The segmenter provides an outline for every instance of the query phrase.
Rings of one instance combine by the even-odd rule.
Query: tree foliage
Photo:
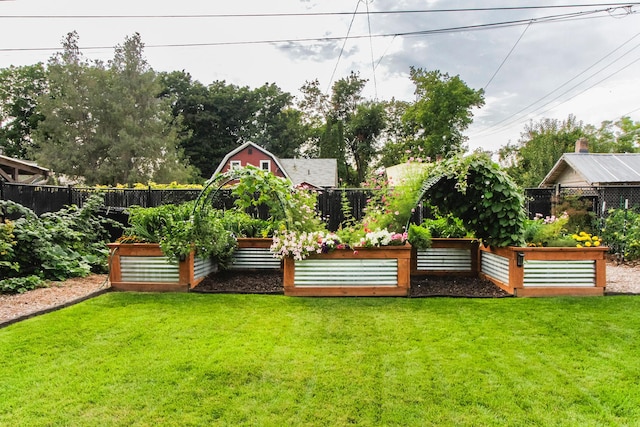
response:
[[[291,94],[284,92],[275,84],[267,84],[255,89],[229,84],[223,81],[216,81],[207,86],[193,79],[189,74],[183,71],[162,74],[161,78],[163,86],[162,96],[171,101],[173,118],[181,125],[180,144],[191,164],[198,168],[202,177],[210,177],[225,155],[244,142],[251,141],[265,148],[278,157],[293,157],[297,155],[299,147],[306,138],[306,130],[302,123],[301,113],[293,108],[293,98]]]
[[[184,164],[176,148],[176,130],[171,120],[168,102],[157,97],[160,90],[155,73],[143,57],[143,44],[138,33],[126,38],[123,44],[116,47],[114,57],[107,65],[99,61],[91,62],[84,59],[78,49],[78,35],[74,32],[68,34],[63,43],[63,51],[52,56],[48,63],[47,76],[50,91],[40,98],[38,109],[44,117],[35,135],[39,148],[37,155],[39,162],[59,173],[83,179],[90,184],[110,184],[154,181],[167,182],[175,180],[188,181],[192,172]]]
[[[307,153],[313,157],[336,158],[338,165],[338,174],[349,185],[361,185],[379,149],[379,137],[386,127],[386,112],[384,103],[364,99],[362,92],[368,80],[359,77],[357,73],[352,72],[349,76],[338,80],[333,84],[330,97],[320,91],[318,79],[307,83],[301,88],[303,99],[300,104],[312,129],[309,133],[311,146]]]
[[[472,108],[484,106],[484,91],[469,88],[463,80],[457,75],[452,77],[438,70],[426,71],[420,68],[410,67],[410,77],[415,86],[416,101],[407,108],[403,116],[403,120],[413,133],[413,146],[423,148],[422,155],[435,159],[440,156],[448,157],[465,150],[464,143],[466,138],[462,133],[472,122]],[[410,145],[406,149],[410,150],[414,148]]]
[[[538,122],[531,122],[525,126],[520,138],[516,144],[508,144],[499,150],[500,161],[506,166],[507,173],[520,185],[524,187],[537,187],[564,152],[574,152],[575,143],[579,138],[584,137],[591,139],[583,124],[571,114],[566,120],[562,121],[546,118]]]
[[[17,67],[13,66],[0,70],[0,151],[7,156],[23,159],[27,159],[33,148],[32,132],[36,129],[38,124],[43,118],[42,114],[37,111],[37,98],[45,92],[46,86],[45,70],[42,62],[32,65]]]

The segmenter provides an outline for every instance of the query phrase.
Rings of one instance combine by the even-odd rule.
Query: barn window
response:
[[[271,162],[268,160],[261,160],[260,163],[260,167],[262,170],[269,171],[271,170]]]

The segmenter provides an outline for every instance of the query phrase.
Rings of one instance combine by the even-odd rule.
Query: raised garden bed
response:
[[[407,244],[402,246],[392,246],[365,248],[358,248],[354,250],[337,250],[324,254],[315,254],[301,261],[290,258],[284,258],[284,289],[285,295],[296,296],[407,296],[410,288],[410,274],[411,246]]]
[[[460,238],[433,238],[431,247],[427,249],[413,249],[412,254],[411,275],[447,275],[476,277],[478,273],[479,241],[474,239]]]
[[[238,246],[234,254],[230,269],[235,270],[269,270],[282,268],[282,262],[273,256],[269,249],[272,243],[272,238],[237,238]]]
[[[487,279],[514,296],[603,296],[606,284],[606,262],[605,255],[609,248],[604,247],[579,248],[565,247],[517,247],[495,248],[480,247],[481,263],[480,276]]]
[[[110,271],[109,276],[112,288],[116,290],[129,291],[139,291],[162,292],[168,291],[179,292],[185,292],[194,287],[210,273],[217,270],[217,264],[212,260],[195,257],[192,252],[185,260],[177,262],[170,259],[163,254],[158,244],[140,243],[127,244],[113,243],[108,245],[110,252]]]

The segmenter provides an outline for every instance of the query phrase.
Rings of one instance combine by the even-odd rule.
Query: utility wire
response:
[[[525,28],[518,39],[517,39],[515,43],[502,62],[484,87],[485,92],[487,88],[496,76],[500,70],[506,62],[517,46],[524,35],[531,25],[531,20],[528,25]]]
[[[377,101],[378,97],[377,89],[376,72],[376,68],[374,59],[373,44],[371,33],[371,23],[370,16],[368,12],[367,15],[367,19],[369,38],[369,43],[371,58],[371,64],[373,77],[374,89],[375,100]],[[369,0],[364,0],[366,8],[369,13]]]
[[[610,11],[608,9],[597,9],[591,11],[554,15],[537,18],[528,18],[519,20],[503,21],[493,23],[441,28],[437,29],[366,35],[349,35],[355,15],[352,18],[347,36],[321,37],[315,37],[292,39],[273,39],[215,42],[145,45],[145,48],[173,48],[222,46],[268,44],[285,44],[311,42],[326,42],[344,40],[342,53],[347,40],[352,39],[395,37],[426,36],[430,35],[473,31],[503,28],[527,24],[553,23],[586,19],[598,18],[587,16]],[[44,48],[0,48],[0,52],[41,51],[58,51],[60,47],[48,47]],[[93,46],[79,48],[83,50],[110,49],[114,46]],[[628,14],[638,13],[633,11]]]
[[[357,11],[361,0],[358,0],[354,11],[348,28],[346,37],[345,37],[338,57],[329,81],[325,94],[328,94],[336,72],[346,44],[349,39],[351,29],[356,16]]]
[[[403,14],[436,13],[480,12],[491,11],[509,11],[577,8],[588,7],[607,7],[616,8],[640,5],[640,2],[609,2],[607,3],[573,4],[561,5],[520,6],[500,7],[456,8],[434,9],[398,10],[351,12],[311,12],[289,13],[269,13],[207,14],[199,14],[135,15],[24,15],[0,15],[0,19],[136,19],[140,18],[149,19],[185,19],[218,18],[241,18],[286,17],[301,17],[358,15],[379,14]],[[13,1],[11,0],[0,0],[1,1]]]
[[[540,102],[578,78],[611,56],[640,35],[639,32],[610,52],[573,77],[548,93],[527,106],[496,123],[490,127],[479,132],[477,136],[481,135],[486,136],[495,134],[518,121],[519,119],[510,121],[512,119]],[[561,94],[528,113],[531,114],[548,105],[560,97],[569,92],[615,63],[640,46],[640,44],[638,44],[627,51],[610,63]]]

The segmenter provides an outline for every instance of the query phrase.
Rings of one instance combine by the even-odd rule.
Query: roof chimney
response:
[[[586,138],[582,137],[577,140],[575,144],[575,153],[587,153],[589,152],[588,147],[588,141]]]

